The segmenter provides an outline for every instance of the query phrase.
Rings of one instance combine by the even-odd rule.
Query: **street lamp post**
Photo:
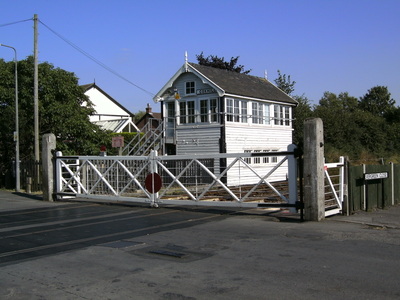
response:
[[[0,46],[10,48],[14,51],[15,57],[14,55],[15,69],[15,128],[14,139],[16,143],[16,150],[15,161],[16,171],[15,169],[16,175],[16,192],[20,192],[20,174],[19,143],[19,120],[18,105],[19,107],[18,100],[18,81],[17,60],[17,52],[15,48],[11,46],[0,44]]]

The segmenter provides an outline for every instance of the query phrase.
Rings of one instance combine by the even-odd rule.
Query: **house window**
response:
[[[241,109],[241,121],[242,123],[246,123],[248,122],[247,107],[247,101],[240,101]]]
[[[245,157],[244,160],[247,164],[250,164],[251,162],[251,157]],[[244,150],[244,153],[250,153],[253,151],[249,150]]]
[[[270,106],[269,104],[265,104],[264,106],[265,110],[265,114],[264,123],[265,124],[269,125],[270,123]]]
[[[256,102],[252,102],[252,120],[253,124],[263,124],[264,114],[264,105],[261,103]]]
[[[267,157],[267,153],[276,152],[278,151],[276,150],[244,150],[245,153],[259,153],[263,155],[259,156],[247,157],[243,160],[247,163],[250,164],[259,165],[272,164],[276,164],[278,161],[278,157],[276,156],[268,156]],[[264,152],[266,155],[264,156],[263,157]]]
[[[217,106],[217,99],[203,99],[205,100],[200,100],[200,120],[202,123],[209,122],[216,122],[218,121]]]
[[[191,95],[195,94],[195,82],[193,81],[189,82],[186,82],[186,87],[185,92],[186,90],[186,95]]]
[[[227,114],[227,121],[232,122],[246,122],[247,124],[247,103],[248,102],[239,100],[227,98],[226,100]]]
[[[218,122],[218,114],[217,103],[217,99],[213,98],[215,99],[210,99],[210,121],[213,122]]]
[[[173,102],[168,102],[167,105],[167,115],[168,121],[173,121],[175,114],[175,103]]]
[[[200,122],[208,122],[208,114],[209,110],[208,105],[208,100],[200,100]]]
[[[226,107],[227,117],[227,121],[232,122],[233,122],[233,116],[234,108],[233,104],[234,100],[232,99],[226,99]]]
[[[187,101],[185,102],[181,102],[180,105],[180,124],[195,123],[195,102],[193,101]]]
[[[274,105],[274,124],[277,125],[290,126],[290,111],[288,106],[276,105]]]
[[[254,164],[260,164],[261,162],[261,157],[256,157],[258,156],[254,157]],[[254,150],[254,153],[259,153],[262,151],[260,150]]]
[[[278,159],[277,156],[273,156],[272,158],[271,156],[271,163],[277,163]],[[273,150],[270,152],[277,152],[277,150]]]
[[[193,101],[187,101],[187,111],[188,119],[188,123],[195,123],[195,102]]]
[[[184,124],[187,123],[186,120],[186,102],[181,102],[180,105],[180,124]]]
[[[290,124],[290,114],[289,107],[286,106],[282,108],[284,108],[284,120],[285,126],[289,126]]]
[[[264,164],[268,164],[270,160],[269,157],[270,156],[264,156],[263,158],[263,162]],[[267,153],[265,152],[269,152],[269,150],[263,150],[262,152]]]

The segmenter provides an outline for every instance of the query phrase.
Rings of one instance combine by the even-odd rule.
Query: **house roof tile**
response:
[[[226,94],[269,100],[279,101],[284,103],[297,104],[295,100],[281,90],[276,86],[264,78],[254,76],[221,69],[201,65],[193,63],[189,63],[190,66],[224,90]]]

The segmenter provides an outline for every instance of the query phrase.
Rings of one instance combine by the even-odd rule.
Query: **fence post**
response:
[[[342,209],[342,213],[348,216],[350,215],[349,190],[349,161],[347,156],[343,158],[343,165],[342,170],[343,182],[343,198]]]
[[[319,118],[312,118],[304,120],[304,199],[305,219],[311,221],[319,221],[325,218],[324,189],[324,182],[325,178],[324,173],[324,154],[323,131],[323,121]]]
[[[150,174],[153,174],[158,173],[157,156],[157,151],[153,150],[152,149],[149,155],[150,165]],[[159,194],[158,192],[154,192],[154,176],[153,179],[153,185],[152,189],[153,191],[151,194],[151,207],[158,207],[158,203],[157,202]]]
[[[287,148],[289,152],[293,152],[293,154],[288,156],[288,173],[289,193],[289,203],[292,204],[296,204],[297,200],[297,169],[296,158],[294,153],[297,148],[297,146],[293,144],[290,144]],[[292,212],[296,212],[296,209],[291,209]]]
[[[389,177],[391,181],[391,205],[393,206],[395,204],[394,185],[395,184],[394,181],[394,163],[392,162],[390,162],[390,172]]]
[[[54,134],[50,133],[51,134],[44,134],[42,138],[42,158],[43,180],[43,201],[54,201],[53,196],[54,187],[53,158],[52,152],[56,147],[56,139]]]
[[[363,191],[362,204],[361,202],[362,206],[362,210],[366,211],[367,209],[367,186],[364,181],[363,186]],[[362,164],[363,172],[363,177],[366,172],[366,165],[364,164]]]

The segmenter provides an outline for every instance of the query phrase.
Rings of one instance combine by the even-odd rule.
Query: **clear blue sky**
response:
[[[35,0],[0,0],[0,25],[30,19],[37,13],[41,22],[125,78],[155,95],[184,62],[184,54],[187,50],[189,61],[196,62],[196,54],[215,55],[229,59],[234,56],[240,56],[239,63],[252,70],[251,75],[263,77],[266,69],[271,83],[277,76],[277,69],[297,82],[294,94],[299,95],[303,94],[316,104],[326,90],[335,93],[346,92],[358,98],[377,85],[387,86],[394,99],[400,104],[400,0],[394,0],[292,0],[272,1],[266,0],[224,1],[212,0],[194,1],[172,0],[168,1],[102,0],[59,0],[55,1]],[[81,84],[92,83],[95,79],[97,85],[131,111],[136,112],[144,109],[149,102],[157,112],[160,107],[152,102],[152,96],[111,73],[86,57],[39,23],[39,62],[47,61],[55,66],[75,73]],[[17,48],[19,60],[33,54],[33,20],[24,22],[0,27],[0,42]],[[0,57],[8,61],[13,59],[13,51],[0,46]]]

